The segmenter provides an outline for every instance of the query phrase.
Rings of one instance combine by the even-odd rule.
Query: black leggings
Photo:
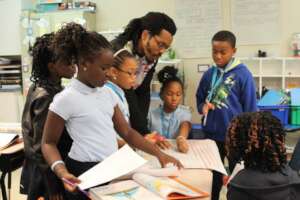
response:
[[[97,164],[99,163],[97,162],[83,162],[77,161],[69,157],[67,157],[65,161],[66,166],[69,172],[73,174],[73,175],[77,177],[81,175],[83,173]],[[88,199],[85,195],[78,191],[74,193],[66,192],[66,196],[68,200],[88,200]]]

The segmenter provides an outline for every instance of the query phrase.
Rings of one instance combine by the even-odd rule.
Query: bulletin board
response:
[[[221,4],[221,0],[180,0],[175,0],[175,20],[178,30],[175,36],[175,46],[176,50],[181,58],[189,58],[210,57],[211,53],[211,39],[214,34],[222,28],[222,19]]]
[[[264,44],[275,44],[279,43],[280,39],[280,0],[231,0],[231,14],[232,30],[236,35],[240,45]]]
[[[225,14],[229,17],[229,26],[225,28],[233,32],[237,38],[237,45],[253,45],[276,44],[280,42],[281,35],[280,22],[280,0],[230,0],[230,6],[222,9],[222,0],[175,0],[175,17],[174,17],[178,30],[175,36],[175,40],[174,45],[179,57],[184,58],[203,58],[210,57],[211,53],[211,37],[217,32],[223,29]]]

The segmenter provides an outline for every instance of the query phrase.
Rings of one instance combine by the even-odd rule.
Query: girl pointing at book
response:
[[[170,162],[181,168],[181,163],[175,159],[163,153],[153,145],[145,140],[141,135],[134,130],[130,128],[119,108],[117,105],[117,100],[107,88],[102,87],[106,81],[106,70],[111,67],[113,60],[113,56],[110,43],[102,36],[95,32],[88,32],[81,26],[71,22],[59,30],[55,38],[55,54],[67,60],[72,59],[74,63],[78,66],[78,74],[77,78],[72,80],[69,86],[55,97],[49,108],[49,112],[44,129],[42,148],[43,154],[51,168],[59,178],[77,183],[81,182],[76,177],[100,162],[113,153],[117,151],[116,131],[129,144],[150,154],[155,155],[163,166]],[[56,146],[58,142],[64,126],[66,126],[73,141],[71,149],[64,163],[61,158]],[[86,197],[80,194],[68,193],[68,199],[86,199]],[[64,183],[66,190],[72,192],[76,189],[68,184]]]

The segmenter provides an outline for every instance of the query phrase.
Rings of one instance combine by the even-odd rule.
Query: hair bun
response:
[[[178,69],[177,69],[173,66],[166,66],[158,72],[157,77],[159,81],[159,82],[163,83],[170,79],[177,78],[177,75]]]

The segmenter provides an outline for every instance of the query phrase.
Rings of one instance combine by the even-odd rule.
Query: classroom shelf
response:
[[[269,57],[263,58],[255,57],[249,58],[251,57],[243,57],[239,58],[242,62],[246,64],[255,79],[260,95],[262,94],[262,87],[281,89],[285,90],[296,86],[300,86],[298,83],[300,83],[300,58],[296,57]]]

